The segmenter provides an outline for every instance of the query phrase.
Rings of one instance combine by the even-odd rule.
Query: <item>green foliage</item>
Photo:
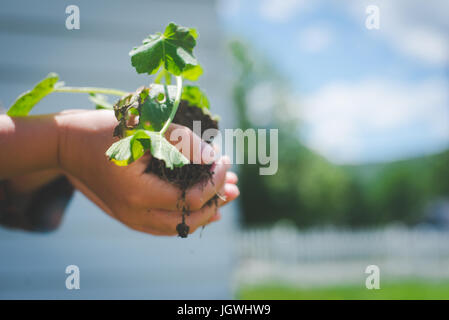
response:
[[[162,136],[157,132],[145,130],[137,130],[131,135],[116,142],[107,150],[106,155],[115,163],[120,166],[125,166],[140,158],[148,149],[153,156],[161,160],[164,160],[167,167],[171,169],[190,163],[190,161]]]
[[[131,60],[132,64],[138,73],[142,73],[155,74],[161,66],[166,70],[174,75],[179,75],[188,70],[194,73],[194,76],[190,75],[188,76],[195,79],[199,76],[198,73],[201,69],[193,68],[199,65],[193,54],[193,49],[196,44],[197,33],[195,29],[187,28],[170,23],[166,28],[164,33],[159,33],[148,36],[143,42],[141,46],[133,48],[130,52]]]
[[[160,131],[168,119],[175,103],[176,93],[176,87],[156,84],[151,84],[148,97],[141,103],[140,110],[140,119],[138,128],[146,129],[154,131]]]
[[[430,299],[434,300],[445,299],[449,299],[449,284],[448,280],[438,281],[430,280],[424,281],[421,279],[402,279],[382,281],[381,290],[367,290],[363,285],[345,285],[297,287],[275,283],[264,283],[253,285],[246,285],[239,288],[237,295],[237,299],[252,300],[276,300],[280,299],[285,300],[384,300],[415,300]]]
[[[154,157],[165,161],[167,167],[181,166],[187,163],[185,157],[174,147],[168,142],[160,131],[169,119],[176,102],[176,86],[171,86],[156,84],[151,84],[149,88],[145,87],[140,88],[135,92],[120,99],[114,106],[115,115],[120,124],[114,129],[114,134],[123,139],[113,144],[107,153],[108,157],[117,164],[122,166],[127,165],[140,158],[148,149]],[[137,124],[130,123],[135,116],[139,116],[139,120]],[[126,143],[120,143],[125,139]]]
[[[193,55],[193,50],[198,36],[195,29],[188,28],[169,23],[164,32],[151,35],[143,41],[142,45],[131,50],[130,55],[132,64],[138,73],[159,74],[156,79],[157,84],[153,84],[148,88],[144,88],[119,100],[114,107],[116,117],[120,122],[114,132],[115,135],[130,141],[126,143],[115,143],[108,152],[109,158],[119,164],[128,164],[136,160],[149,150],[154,157],[164,161],[167,167],[171,168],[189,163],[185,157],[165,139],[164,132],[175,116],[180,100],[185,98],[193,106],[199,107],[204,110],[209,108],[209,101],[199,88],[194,86],[187,86],[182,89],[180,78],[183,77],[189,80],[197,80],[203,71]],[[130,123],[133,114],[140,116],[137,124]],[[177,76],[177,86],[171,86],[171,75]],[[163,77],[166,81],[165,85],[159,84]]]
[[[7,114],[10,116],[26,116],[39,101],[46,96],[51,93],[52,93],[59,80],[59,76],[55,73],[50,73],[47,77],[40,81],[33,89],[22,94],[17,98],[15,102],[10,108]]]
[[[240,167],[239,185],[241,192],[242,221],[245,226],[269,225],[281,219],[288,219],[299,227],[323,226],[330,225],[356,227],[377,226],[395,222],[414,225],[424,220],[427,207],[433,200],[443,197],[449,197],[449,151],[440,154],[390,163],[360,166],[339,166],[331,163],[302,144],[295,133],[299,131],[300,124],[290,121],[285,108],[285,98],[288,94],[288,84],[274,72],[269,63],[254,58],[254,52],[241,42],[232,42],[231,49],[236,65],[237,76],[233,89],[234,104],[240,127],[244,130],[249,127],[255,127],[248,109],[247,94],[261,82],[266,83],[268,79],[276,79],[277,96],[273,99],[279,103],[272,106],[274,113],[271,126],[279,129],[279,152],[278,173],[272,176],[260,176],[258,165],[244,165]]]
[[[377,225],[384,224],[394,221],[410,225],[414,225],[425,219],[426,211],[430,203],[436,199],[449,196],[449,190],[442,187],[449,179],[449,173],[447,169],[449,156],[449,150],[440,154],[381,164],[370,165],[350,166],[344,167],[347,174],[351,176],[353,180],[358,181],[365,205],[363,225]]]
[[[26,116],[33,107],[44,97],[53,92],[72,92],[89,93],[89,98],[95,105],[97,109],[112,109],[119,123],[112,134],[122,139],[111,146],[107,151],[107,156],[118,165],[127,165],[140,158],[145,152],[150,151],[153,156],[164,161],[168,168],[185,165],[190,162],[164,138],[164,133],[168,126],[173,120],[182,97],[188,101],[190,106],[201,108],[204,112],[208,112],[209,102],[204,93],[196,86],[187,86],[182,90],[182,78],[195,81],[201,76],[203,70],[194,56],[193,51],[198,35],[195,29],[179,26],[171,22],[166,28],[164,32],[151,35],[143,41],[142,45],[131,50],[130,55],[132,64],[138,73],[154,74],[161,71],[155,80],[156,84],[152,84],[148,87],[143,87],[132,93],[127,93],[119,90],[104,88],[78,87],[64,87],[59,83],[57,74],[51,73],[31,90],[21,95],[11,107],[8,112],[8,116]],[[113,106],[103,94],[117,95],[121,97]],[[176,77],[177,86],[170,85],[172,76]],[[160,80],[165,77],[165,85],[160,84]]]
[[[190,162],[164,138],[164,132],[175,116],[180,100],[185,97],[192,105],[205,109],[209,109],[209,103],[205,95],[197,87],[189,86],[182,89],[181,77],[194,81],[204,72],[193,55],[193,49],[196,45],[197,33],[195,29],[188,28],[169,23],[164,32],[151,35],[143,41],[142,45],[131,50],[130,55],[132,64],[138,73],[159,74],[156,79],[157,84],[153,84],[119,100],[114,107],[116,117],[120,122],[114,132],[115,135],[125,139],[131,138],[128,143],[115,143],[108,152],[109,158],[119,164],[128,164],[136,160],[149,150],[154,157],[164,161],[167,167],[172,169],[176,166],[181,166]],[[130,123],[133,114],[140,116],[137,124]],[[177,76],[177,86],[170,85],[172,75]],[[159,84],[163,77],[166,81],[165,85]]]
[[[175,167],[179,167],[191,163],[183,154],[179,152],[177,148],[170,143],[162,136],[155,132],[145,131],[150,139],[151,143],[151,153],[154,157],[159,159],[165,161],[166,166],[171,169]]]
[[[190,65],[186,66],[186,67],[182,73],[182,77],[188,80],[193,81],[197,81],[199,77],[203,74],[203,70],[201,66],[199,64],[197,65]]]
[[[190,85],[188,85],[183,87],[183,90],[181,98],[189,103],[189,105],[198,107],[204,110],[205,109],[209,109],[210,107],[209,101],[205,94],[201,91],[199,87]]]
[[[443,153],[442,152],[441,156],[436,159],[433,164],[434,169],[432,171],[432,180],[434,183],[437,195],[441,196],[445,196],[449,195],[449,151],[447,151]]]
[[[133,161],[131,149],[132,149],[132,145],[133,135],[128,137],[124,138],[115,143],[106,151],[106,155],[115,163],[120,166],[124,166],[127,165]]]

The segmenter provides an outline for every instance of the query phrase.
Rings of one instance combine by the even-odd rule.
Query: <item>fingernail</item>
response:
[[[238,197],[240,194],[239,188],[236,185],[232,184],[225,184],[224,189],[225,187],[225,193],[228,199],[228,200],[232,200]]]

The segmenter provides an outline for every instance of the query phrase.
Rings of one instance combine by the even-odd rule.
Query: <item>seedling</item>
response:
[[[112,144],[106,153],[109,159],[119,166],[126,166],[140,158],[148,151],[153,155],[147,170],[181,187],[183,201],[186,189],[195,183],[203,182],[211,176],[211,165],[199,165],[195,168],[180,151],[165,139],[164,134],[174,119],[178,116],[180,123],[191,127],[193,119],[208,122],[207,127],[217,127],[217,121],[210,116],[208,99],[198,87],[191,85],[183,86],[183,80],[197,81],[203,71],[193,53],[198,35],[195,29],[179,26],[171,22],[162,33],[153,34],[144,39],[141,45],[132,49],[129,53],[132,65],[138,73],[145,73],[155,76],[154,82],[147,87],[141,87],[133,93],[108,88],[86,87],[66,87],[57,74],[51,73],[31,90],[21,94],[7,112],[8,116],[26,116],[41,99],[53,92],[64,92],[87,93],[97,109],[113,109],[119,123],[112,134],[121,139]],[[189,209],[182,204],[183,213],[182,222],[176,227],[180,237],[186,237],[190,229],[185,223],[185,214],[189,214]],[[177,113],[181,99],[186,108],[197,108],[195,112],[184,115]],[[119,100],[112,106],[107,100],[104,95],[120,96]],[[173,77],[177,85],[171,85]],[[130,121],[138,117],[138,121]]]

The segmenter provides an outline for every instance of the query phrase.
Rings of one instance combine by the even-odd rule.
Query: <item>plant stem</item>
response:
[[[165,71],[165,81],[167,85],[170,85],[171,83],[171,73],[170,73],[167,71]]]
[[[107,88],[87,87],[60,87],[54,89],[54,92],[63,92],[84,93],[99,93],[113,95],[120,96],[120,97],[128,94],[129,93],[124,91],[113,89]]]
[[[158,84],[160,84],[163,77],[164,79],[165,77],[165,81],[166,85],[170,85],[171,83],[171,74],[164,68],[162,68],[160,72],[157,75],[154,82]]]
[[[176,76],[176,84],[177,88],[175,100],[169,117],[167,121],[164,125],[160,132],[161,135],[165,135],[164,134],[168,128],[175,116],[181,99],[182,87],[182,77],[180,76]]]

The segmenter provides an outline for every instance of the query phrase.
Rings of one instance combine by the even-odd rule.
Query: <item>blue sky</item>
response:
[[[342,163],[358,163],[399,159],[442,150],[449,145],[449,100],[448,96],[449,54],[449,13],[449,5],[442,1],[396,0],[393,5],[390,1],[350,1],[324,0],[320,1],[282,0],[224,0],[219,3],[218,11],[229,35],[237,34],[251,41],[252,46],[266,55],[289,81],[294,89],[292,96],[292,110],[303,124],[302,139],[311,147],[335,162]],[[380,30],[369,30],[365,27],[366,7],[373,4],[379,7]]]

